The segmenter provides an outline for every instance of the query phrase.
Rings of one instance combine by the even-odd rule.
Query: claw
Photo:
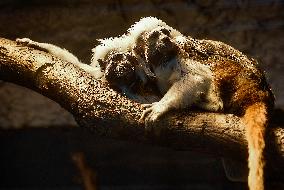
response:
[[[25,44],[29,44],[33,41],[28,38],[17,38],[16,41],[18,43]]]
[[[42,51],[49,52],[49,49],[41,45],[41,43],[39,43],[28,38],[17,38],[16,41],[18,44],[23,45],[34,48],[35,49],[41,50]]]
[[[143,113],[139,121],[142,122],[144,121],[146,129],[146,130],[151,127],[148,126],[153,126],[156,121],[165,113],[167,112],[167,106],[164,104],[160,102],[155,102],[151,104],[145,104],[142,106],[146,108]]]
[[[139,121],[143,122],[141,121],[145,120],[146,116],[152,111],[152,107],[147,108],[146,110],[144,110],[142,115],[139,120]]]
[[[142,107],[145,108],[149,108],[154,104],[152,103],[150,104],[142,104]]]
[[[151,107],[146,109],[143,113],[141,117],[141,121],[142,120],[144,119],[145,125],[145,131],[153,133],[152,132],[158,136],[160,135],[162,129],[159,127],[155,126],[156,121],[157,121],[164,112],[163,113],[160,109],[160,106],[157,104],[153,104]]]

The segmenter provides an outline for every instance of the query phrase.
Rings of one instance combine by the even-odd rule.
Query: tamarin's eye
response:
[[[107,63],[107,62],[101,59],[98,59],[98,62],[103,72],[105,70]]]
[[[162,30],[161,28],[161,32],[166,35],[169,36],[170,36],[170,31],[167,29],[163,28]]]
[[[123,59],[124,55],[122,54],[117,54],[113,55],[113,56],[112,60],[114,61],[118,61]]]
[[[155,39],[159,37],[160,33],[160,31],[155,31],[151,33],[149,37],[149,39]]]
[[[163,44],[164,44],[168,47],[170,47],[170,46],[172,43],[171,39],[168,37],[163,37],[161,40]]]

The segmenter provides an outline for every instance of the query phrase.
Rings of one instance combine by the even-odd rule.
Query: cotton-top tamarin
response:
[[[264,190],[264,175],[263,171],[265,163],[264,153],[265,143],[265,133],[271,111],[274,104],[274,97],[266,80],[264,73],[259,67],[257,62],[228,45],[218,41],[193,39],[185,36],[159,19],[152,17],[146,17],[136,23],[122,36],[100,40],[100,44],[93,49],[92,64],[88,65],[80,63],[76,57],[65,50],[50,44],[40,43],[27,39],[17,39],[18,42],[43,49],[79,66],[92,74],[97,78],[108,81],[113,86],[127,96],[143,103],[150,103],[145,105],[146,109],[141,117],[146,124],[153,123],[170,110],[187,108],[193,106],[209,111],[231,113],[241,117],[246,126],[246,136],[248,143],[249,156],[248,161],[249,170],[248,183],[250,190]]]

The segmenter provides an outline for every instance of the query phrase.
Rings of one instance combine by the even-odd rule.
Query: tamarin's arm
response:
[[[188,107],[198,102],[203,94],[207,93],[210,83],[207,78],[203,78],[203,77],[198,75],[194,75],[189,73],[173,84],[160,101],[150,104],[145,105],[146,109],[141,117],[141,120],[145,120],[146,123],[150,123],[154,122],[161,116],[170,110],[175,109],[179,109]]]
[[[66,61],[76,64],[81,63],[76,56],[75,56],[67,50],[59,47],[55,45],[47,43],[42,43],[34,41],[28,38],[19,38],[15,40],[18,42],[34,48],[45,51],[54,55]]]
[[[15,40],[19,43],[24,44],[31,47],[47,52],[61,59],[74,64],[78,66],[82,69],[91,74],[96,78],[101,78],[103,74],[103,73],[100,68],[90,66],[79,61],[79,59],[74,55],[67,50],[59,47],[55,45],[47,43],[42,43],[34,41],[28,38],[19,38]]]

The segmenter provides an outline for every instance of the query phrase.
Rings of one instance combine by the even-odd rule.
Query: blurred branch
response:
[[[73,114],[80,126],[93,128],[97,134],[113,138],[138,142],[155,144],[180,149],[193,150],[211,153],[219,156],[230,157],[236,159],[245,159],[247,156],[247,145],[244,134],[244,126],[239,118],[231,114],[207,113],[184,111],[176,113],[169,113],[156,124],[153,128],[162,128],[161,132],[157,134],[154,129],[150,132],[145,132],[143,123],[138,122],[143,110],[140,104],[130,100],[108,87],[106,83],[96,80],[90,75],[72,64],[61,60],[47,53],[28,47],[16,44],[16,42],[0,38],[0,79],[21,85],[36,91],[53,100]],[[268,129],[267,146],[269,158],[277,169],[283,169],[284,157],[284,129],[277,127],[273,127]]]
[[[83,184],[85,188],[85,190],[97,190],[96,177],[95,172],[89,167],[88,167],[84,156],[83,153],[79,152],[78,152],[71,154],[71,157],[74,163],[78,169],[80,173]]]

